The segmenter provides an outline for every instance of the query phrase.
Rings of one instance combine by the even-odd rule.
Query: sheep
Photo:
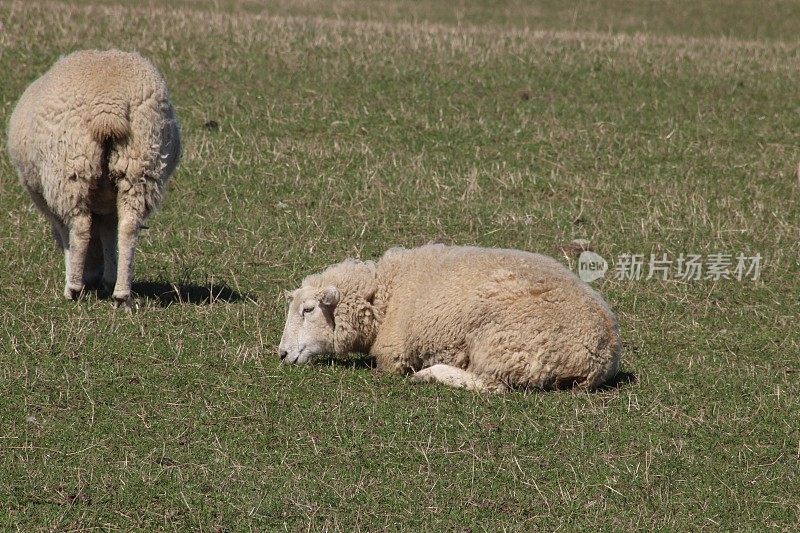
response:
[[[64,296],[70,300],[78,299],[86,287],[101,283],[111,294],[115,307],[130,308],[131,279],[135,248],[142,223],[161,203],[166,183],[178,164],[181,149],[179,128],[163,77],[151,62],[138,54],[114,50],[83,50],[64,56],[24,91],[11,116],[8,129],[8,152],[23,185],[35,205],[51,223],[56,244],[63,250],[66,270]]]
[[[299,288],[286,294],[289,305],[285,326],[278,349],[282,364],[303,364],[322,354],[364,353],[374,357],[378,371],[408,375],[416,382],[435,382],[481,392],[503,392],[513,389],[558,389],[574,387],[591,391],[608,383],[618,372],[622,347],[617,319],[602,298],[555,259],[519,250],[433,245],[410,249],[391,248],[377,262],[349,259],[305,278]]]

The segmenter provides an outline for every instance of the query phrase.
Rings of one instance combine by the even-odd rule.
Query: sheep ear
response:
[[[324,289],[319,299],[320,303],[326,306],[335,307],[339,303],[340,299],[340,293],[338,289],[334,286],[329,286]]]

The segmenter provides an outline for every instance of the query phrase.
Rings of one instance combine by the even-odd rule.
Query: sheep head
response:
[[[289,305],[285,326],[279,346],[279,353],[281,360],[284,364],[304,364],[316,355],[334,353],[334,332],[335,328],[334,311],[340,300],[341,295],[336,287],[330,286],[321,289],[303,286],[286,294]]]
[[[289,304],[286,324],[279,347],[280,359],[287,364],[303,364],[320,354],[340,354],[355,351],[367,353],[375,337],[380,314],[373,304],[378,287],[375,262],[349,259],[331,266],[321,273],[306,277],[300,288],[286,294]]]

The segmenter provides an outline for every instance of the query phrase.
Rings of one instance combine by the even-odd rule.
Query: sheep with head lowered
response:
[[[289,309],[278,352],[284,364],[302,364],[321,354],[367,353],[375,358],[378,370],[410,375],[415,381],[437,382],[478,391],[501,392],[511,389],[555,389],[575,387],[592,390],[608,383],[618,371],[622,346],[616,317],[601,297],[558,262],[549,257],[517,250],[429,245],[411,249],[391,248],[376,262],[349,259],[305,278],[299,288],[287,294]]]
[[[8,132],[8,152],[22,183],[36,206],[51,223],[55,240],[64,252],[66,271],[64,294],[67,299],[76,299],[87,285],[103,284],[111,293],[116,306],[129,307],[134,251],[142,223],[161,203],[166,182],[176,167],[180,156],[179,128],[163,77],[152,63],[138,54],[112,50],[105,51],[85,50],[66,55],[26,89],[11,115]]]

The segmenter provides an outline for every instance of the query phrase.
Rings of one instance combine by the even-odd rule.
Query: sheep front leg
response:
[[[67,299],[72,299],[72,293],[68,291],[71,276],[70,259],[70,244],[69,239],[70,233],[68,228],[59,217],[55,215],[48,205],[41,193],[27,185],[25,185],[28,192],[35,205],[46,218],[51,222],[52,234],[55,241],[64,254],[65,276],[65,287],[64,294]]]
[[[117,237],[118,256],[116,282],[112,296],[115,307],[130,308],[130,297],[134,256],[140,225],[140,217],[130,209],[121,209],[118,214]]]
[[[84,290],[84,269],[88,247],[91,236],[91,214],[82,212],[71,219],[68,232],[68,247],[65,251],[65,258],[67,274],[64,295],[67,300],[76,300]]]
[[[104,269],[102,244],[98,232],[100,225],[97,215],[92,217],[91,234],[86,256],[83,279],[86,288],[91,289],[95,289],[99,288]]]
[[[496,385],[488,383],[484,380],[471,372],[452,366],[444,364],[436,364],[415,373],[411,376],[411,380],[418,383],[429,382],[437,382],[455,388],[463,388],[470,391],[487,392],[504,392],[507,388],[502,385]]]
[[[114,291],[117,278],[117,237],[118,227],[117,220],[115,215],[106,215],[98,218],[97,231],[102,246],[103,262],[103,270],[102,281],[103,289],[110,293]]]
[[[65,274],[65,287],[69,283],[70,275],[69,246],[69,230],[64,224],[53,218],[52,225],[52,234],[55,241],[59,248],[61,249],[64,256]]]

